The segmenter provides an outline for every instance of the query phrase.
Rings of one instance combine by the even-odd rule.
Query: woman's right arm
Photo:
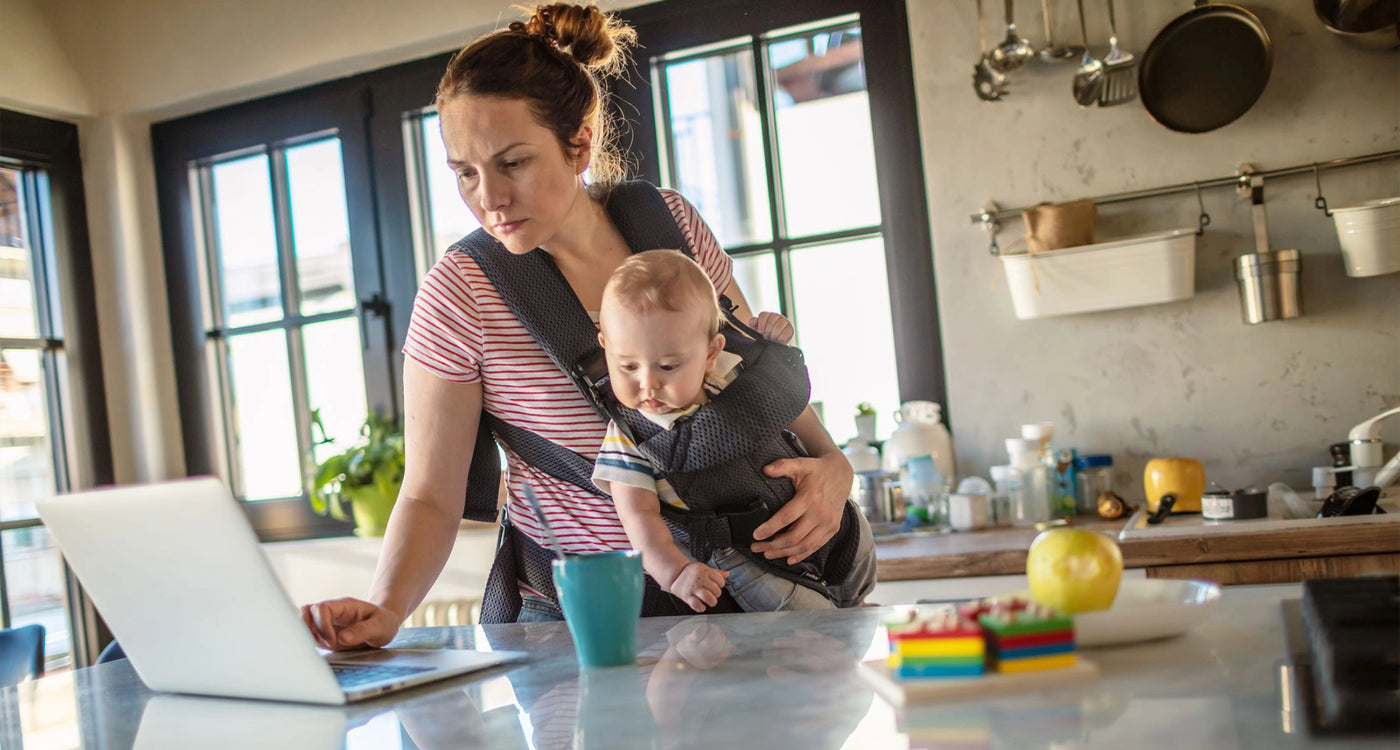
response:
[[[388,525],[368,601],[346,598],[320,602],[303,607],[303,618],[321,647],[335,650],[384,645],[393,638],[404,619],[422,601],[449,557],[463,513],[467,482],[483,400],[481,383],[463,384],[444,380],[406,357],[404,368],[405,437],[405,478]]]

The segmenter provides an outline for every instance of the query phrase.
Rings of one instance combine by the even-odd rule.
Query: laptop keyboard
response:
[[[352,688],[369,683],[400,678],[415,674],[432,671],[432,667],[422,667],[387,665],[356,665],[340,663],[331,663],[331,667],[341,687],[346,688]]]

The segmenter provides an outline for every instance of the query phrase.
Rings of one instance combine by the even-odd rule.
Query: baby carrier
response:
[[[658,470],[663,472],[689,510],[662,504],[663,517],[677,539],[698,560],[705,561],[716,548],[734,547],[779,575],[830,596],[826,588],[843,582],[855,561],[858,510],[846,502],[839,532],[819,550],[795,565],[749,553],[754,529],[792,498],[796,491],[790,479],[766,477],[762,467],[778,459],[806,455],[786,427],[806,409],[811,387],[800,349],[768,342],[733,316],[731,301],[723,297],[725,349],[742,358],[736,378],[707,403],[666,430],[618,402],[611,392],[604,354],[597,341],[597,328],[547,253],[539,249],[514,256],[481,229],[454,244],[449,251],[469,253],[531,335],[603,418],[614,420]],[[538,469],[600,497],[605,495],[591,483],[592,463],[576,453],[484,411],[469,474],[465,518],[491,521],[495,515],[499,468],[492,435]],[[503,511],[501,538],[486,588],[481,617],[483,622],[514,622],[521,605],[517,579],[554,599],[549,554],[510,524]],[[634,252],[667,247],[692,254],[664,199],[652,185],[638,181],[619,184],[606,196],[606,210]],[[643,615],[687,614],[692,610],[648,580]],[[711,612],[740,611],[728,593]]]

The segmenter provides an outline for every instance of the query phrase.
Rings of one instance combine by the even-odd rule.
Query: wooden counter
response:
[[[1338,526],[1320,523],[1316,527],[1250,531],[1243,527],[1239,533],[1202,534],[1194,537],[1137,538],[1120,541],[1126,568],[1144,568],[1149,578],[1202,578],[1228,585],[1291,582],[1305,578],[1349,576],[1368,572],[1400,572],[1400,519],[1379,517],[1375,522]],[[1024,574],[1028,546],[1039,532],[1033,529],[1001,528],[970,533],[901,535],[877,540],[878,579],[884,581]],[[1127,520],[1075,519],[1074,527],[1090,529],[1117,537]]]

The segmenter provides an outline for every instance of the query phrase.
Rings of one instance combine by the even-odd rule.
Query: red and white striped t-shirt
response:
[[[403,352],[415,362],[444,379],[465,384],[482,382],[485,409],[498,417],[555,442],[593,461],[602,443],[606,425],[590,407],[570,379],[561,372],[507,306],[473,259],[464,253],[445,253],[429,272],[418,291]],[[507,449],[509,510],[512,523],[542,546],[547,542],[522,491],[528,483],[534,490],[549,522],[566,552],[602,551],[631,548],[612,502],[554,478],[531,466]],[[721,293],[730,283],[732,262],[694,207],[677,192],[660,190],[695,258]]]

